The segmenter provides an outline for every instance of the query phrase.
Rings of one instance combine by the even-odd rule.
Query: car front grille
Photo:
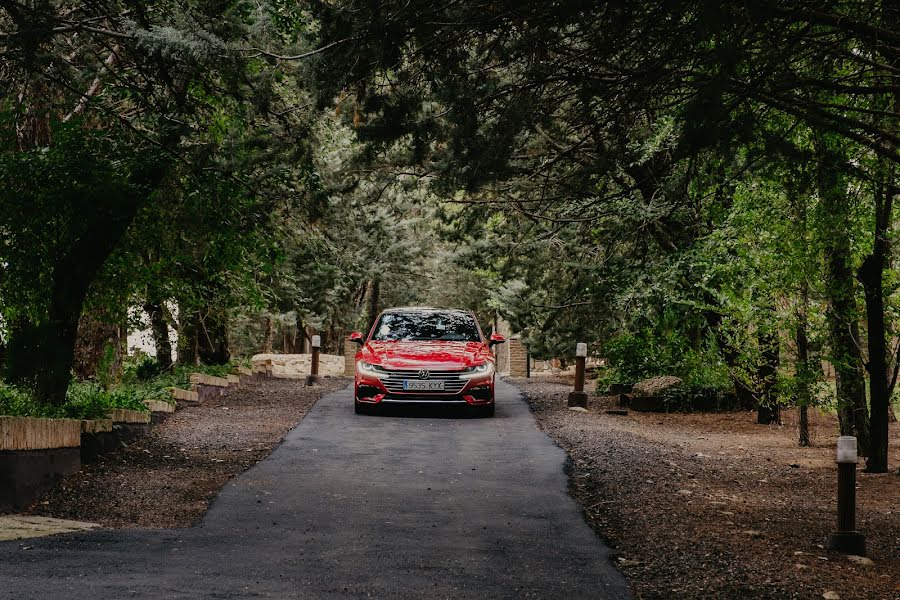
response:
[[[468,381],[464,379],[460,379],[461,370],[429,370],[429,377],[424,381],[444,381],[444,391],[427,392],[417,391],[415,395],[432,394],[458,394],[463,388]],[[403,384],[403,380],[414,380],[419,381],[419,369],[388,369],[389,377],[380,379],[389,392],[394,393],[404,393]]]

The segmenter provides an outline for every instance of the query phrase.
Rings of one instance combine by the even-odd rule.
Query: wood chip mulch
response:
[[[189,527],[197,522],[225,483],[269,455],[286,433],[304,417],[320,397],[329,392],[346,387],[351,380],[343,378],[325,378],[323,386],[306,387],[302,380],[264,379],[230,389],[223,395],[199,405],[180,409],[146,436],[82,469],[32,505],[26,513],[82,521],[96,522],[108,527],[174,528]]]
[[[834,461],[837,427],[835,417],[811,412],[812,447],[797,446],[797,411],[785,410],[781,427],[756,425],[754,412],[710,414],[654,414],[629,411],[627,415],[608,414],[604,411],[617,408],[615,398],[591,395],[588,414],[566,409],[566,398],[572,383],[543,377],[539,379],[506,379],[522,389],[540,427],[569,453],[570,491],[584,509],[586,519],[613,548],[613,559],[631,582],[636,596],[643,599],[702,598],[820,598],[900,600],[900,475],[900,425],[891,424],[891,474],[858,474],[858,527],[866,536],[869,562],[826,551],[826,539],[836,520],[836,471]]]

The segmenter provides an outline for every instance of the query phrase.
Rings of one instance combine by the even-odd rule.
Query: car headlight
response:
[[[357,370],[360,372],[380,379],[389,377],[389,373],[381,366],[372,364],[364,361],[357,361]]]
[[[494,370],[494,365],[490,361],[482,364],[470,367],[464,370],[460,377],[462,379],[473,379],[491,375]]]

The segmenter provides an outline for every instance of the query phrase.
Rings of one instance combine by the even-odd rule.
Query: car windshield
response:
[[[468,341],[481,341],[475,319],[471,315],[463,313],[417,312],[408,313],[384,313],[378,322],[372,337],[372,341]]]

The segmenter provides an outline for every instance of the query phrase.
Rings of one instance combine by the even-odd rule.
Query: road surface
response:
[[[452,414],[402,410],[381,416],[354,415],[350,390],[325,396],[269,457],[226,485],[199,526],[183,530],[105,530],[0,544],[0,599],[229,598],[513,598],[616,599],[629,597],[626,580],[609,563],[607,549],[585,523],[578,507],[566,492],[565,454],[537,429],[527,407],[513,387],[499,382],[497,414],[494,419],[471,419]]]

